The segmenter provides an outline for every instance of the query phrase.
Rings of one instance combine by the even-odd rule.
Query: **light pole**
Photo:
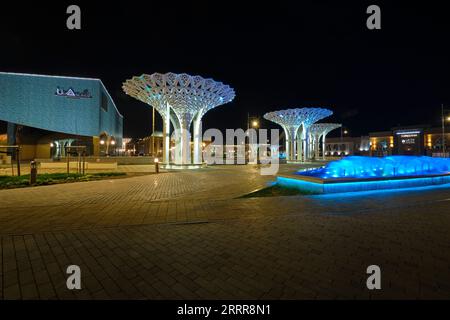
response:
[[[247,126],[248,146],[249,152],[252,147],[250,145],[250,134],[249,129],[251,128],[257,130],[258,130],[260,124],[259,122],[259,118],[257,117],[250,117],[249,113],[248,112]],[[251,141],[254,143],[256,143],[256,163],[258,163],[258,158],[259,160],[258,154],[259,156],[258,143],[258,139],[257,134],[255,135],[256,141]],[[247,153],[246,151],[245,157],[247,157]]]
[[[340,150],[343,144],[343,135],[347,135],[348,134],[348,130],[342,126],[341,127],[341,146],[339,146],[339,149],[338,147],[341,156],[342,152],[342,150]],[[343,151],[344,153],[345,155],[345,151]]]
[[[155,157],[155,135],[155,107],[153,107],[152,110],[152,134],[151,138],[152,148],[151,147],[152,156]]]
[[[343,127],[342,126],[340,131],[341,133],[341,143],[343,139],[343,135],[347,135],[348,134],[348,130]]]

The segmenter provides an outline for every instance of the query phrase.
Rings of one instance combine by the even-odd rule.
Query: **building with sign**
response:
[[[431,127],[427,125],[395,127],[388,131],[371,132],[368,137],[364,136],[360,137],[338,137],[328,139],[326,145],[326,156],[364,155],[380,157],[394,155],[414,155],[443,156],[443,146],[445,143],[446,156],[449,156],[448,152],[450,149],[450,128],[445,128],[443,133],[442,127]]]
[[[393,128],[389,131],[375,132],[370,133],[370,154],[374,156],[401,155],[426,155],[430,153],[433,146],[428,147],[426,143],[426,137],[429,133],[430,129],[429,126],[421,125],[423,126],[417,126],[397,127]]]
[[[13,145],[19,145],[21,149],[21,159],[26,160],[38,158],[57,158],[65,156],[66,147],[71,146],[83,145],[87,147],[87,153],[94,156],[114,154],[117,147],[122,146],[123,119],[107,90],[100,79],[10,73],[0,72],[0,135],[5,138],[0,140],[0,144]]]

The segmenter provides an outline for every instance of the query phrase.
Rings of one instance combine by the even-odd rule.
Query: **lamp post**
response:
[[[115,155],[116,149],[116,142],[114,138],[111,138],[110,141],[110,146],[112,146],[112,154]]]
[[[247,117],[247,131],[246,135],[248,138],[248,152],[250,153],[251,146],[250,145],[250,131],[249,133],[250,128],[257,130],[258,129],[260,124],[258,119],[260,118],[252,116],[252,118],[248,112]],[[257,141],[253,141],[253,143],[256,143],[256,163],[258,163],[259,159],[258,140],[257,133],[255,137]],[[247,159],[248,155],[246,151],[245,155],[245,159]],[[244,149],[245,151],[245,146]]]
[[[159,159],[157,158],[154,159],[155,167],[155,173],[157,173],[158,175],[159,171]]]
[[[256,134],[256,164],[260,163],[259,162],[259,152],[258,141],[258,137]],[[259,125],[259,123],[257,119],[254,119],[252,122],[252,128],[257,129],[258,129]]]
[[[341,137],[340,137],[341,139],[341,143],[343,139],[343,136],[348,134],[348,130],[346,128],[342,127],[341,126],[340,134],[341,132]]]
[[[341,138],[340,136],[341,142],[341,146],[337,149],[339,149],[340,156],[342,154],[342,150],[340,150],[343,144],[343,136],[348,134],[348,130],[342,126],[341,127]],[[343,151],[344,153],[345,155],[345,150]],[[346,147],[345,148],[346,150]]]

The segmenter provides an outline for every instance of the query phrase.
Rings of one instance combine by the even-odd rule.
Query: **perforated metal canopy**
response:
[[[184,73],[180,74],[170,73],[163,74],[159,73],[154,73],[150,75],[146,74],[124,81],[123,88],[125,93],[156,108],[161,114],[167,102],[180,120],[187,117],[190,121],[194,115],[202,116],[209,110],[218,106],[229,102],[233,100],[235,96],[234,89],[229,86],[219,82],[199,76],[192,76]]]
[[[326,117],[330,116],[333,112],[329,109],[323,108],[317,107],[319,108],[300,108],[281,110],[267,113],[263,116],[266,119],[276,123],[282,126],[291,127],[298,127],[303,124],[305,127],[309,127],[314,123]]]

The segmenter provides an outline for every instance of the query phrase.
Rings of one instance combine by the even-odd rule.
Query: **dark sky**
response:
[[[353,135],[366,134],[370,131],[387,130],[395,125],[439,124],[441,102],[450,106],[450,21],[445,6],[426,2],[419,4],[397,1],[346,2],[340,1],[203,1],[198,0],[172,1],[86,1],[43,1],[3,3],[0,13],[0,71],[95,77],[101,78],[110,92],[124,117],[124,136],[145,136],[151,131],[151,109],[123,93],[120,86],[124,80],[143,73],[170,72],[196,74],[223,82],[235,88],[237,96],[232,103],[214,109],[205,116],[204,127],[231,128],[246,127],[247,113],[261,116],[266,112],[292,107],[311,106],[330,107],[336,114],[328,120],[343,122]],[[79,4],[82,11],[82,31],[70,31],[66,29],[66,9],[69,4]],[[366,28],[366,9],[369,4],[379,4],[382,14],[382,30],[371,31]]]

